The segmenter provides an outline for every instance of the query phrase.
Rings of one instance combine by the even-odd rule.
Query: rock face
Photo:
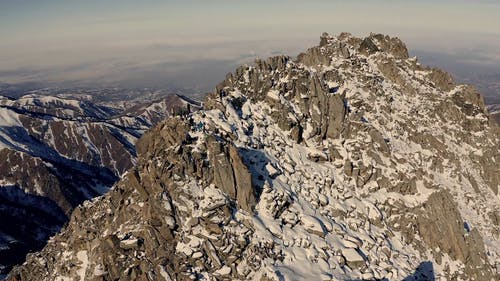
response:
[[[417,223],[418,232],[427,245],[434,245],[439,251],[434,253],[436,260],[440,261],[443,255],[440,251],[449,255],[452,259],[461,261],[465,266],[465,271],[466,275],[477,280],[489,280],[494,279],[493,274],[488,270],[477,271],[476,269],[482,267],[487,261],[484,246],[484,242],[480,234],[476,228],[471,230],[464,226],[466,224],[461,217],[451,196],[448,191],[439,191],[430,195],[426,203],[422,207],[421,212],[417,218]]]
[[[173,95],[156,101],[139,104],[125,110],[100,105],[87,100],[70,99],[54,96],[30,94],[17,99],[0,97],[0,177],[0,261],[0,273],[7,272],[12,265],[23,261],[27,252],[39,249],[44,246],[48,238],[59,230],[68,219],[73,209],[84,201],[103,194],[116,182],[123,173],[134,165],[136,158],[134,143],[143,132],[170,114],[188,110],[186,102],[178,96]]]
[[[454,84],[447,74],[420,65],[399,39],[375,34],[362,39],[343,33],[335,38],[323,33],[318,47],[313,47],[294,60],[284,55],[257,62],[252,66],[243,66],[227,76],[206,99],[203,110],[184,116],[168,118],[143,136],[137,144],[138,162],[108,193],[76,209],[68,225],[39,252],[30,254],[25,264],[17,267],[10,273],[8,280],[377,280],[486,280],[499,280],[500,241],[498,179],[500,131],[486,111],[480,98],[471,87]]]
[[[209,135],[207,142],[207,152],[210,156],[210,163],[212,163],[213,177],[215,186],[223,190],[231,199],[236,201],[241,209],[251,212],[255,204],[255,196],[253,186],[252,177],[247,167],[241,157],[237,147],[231,144],[224,143],[219,142],[215,136]]]

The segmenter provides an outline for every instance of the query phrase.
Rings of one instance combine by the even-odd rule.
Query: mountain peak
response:
[[[471,87],[455,84],[444,72],[424,67],[408,55],[407,47],[398,39],[376,34],[360,39],[344,33],[335,38],[323,33],[319,46],[310,48],[295,59],[285,56],[274,57],[237,68],[206,97],[203,110],[184,116],[169,118],[144,135],[138,144],[139,157],[137,165],[106,195],[78,209],[63,232],[50,241],[44,250],[29,257],[26,264],[13,270],[10,280],[66,278],[125,280],[145,278],[156,280],[214,279],[227,280],[402,280],[431,280],[438,275],[448,279],[495,280],[500,256],[498,202],[499,130],[485,110],[480,97]]]

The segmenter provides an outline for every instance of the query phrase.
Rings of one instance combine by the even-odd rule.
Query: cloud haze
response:
[[[398,36],[404,40],[415,53],[444,53],[473,65],[500,65],[500,20],[496,12],[500,10],[500,3],[493,1],[383,1],[328,1],[324,0],[304,1],[230,1],[224,0],[202,1],[137,1],[123,0],[95,1],[0,1],[0,82],[15,83],[35,81],[56,84],[146,86],[165,87],[174,83],[206,89],[211,88],[238,64],[251,61],[257,56],[264,57],[278,53],[294,55],[317,42],[319,35],[324,31],[334,34],[346,31],[359,35],[376,32]]]

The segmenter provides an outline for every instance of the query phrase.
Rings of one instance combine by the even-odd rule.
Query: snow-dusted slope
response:
[[[324,34],[318,47],[311,48],[295,60],[282,56],[256,62],[255,66],[243,66],[227,77],[205,101],[204,109],[185,117],[169,118],[147,133],[138,143],[139,157],[137,165],[107,194],[77,209],[67,227],[40,252],[29,256],[25,264],[14,269],[9,278],[13,280],[95,280],[372,280],[498,280],[500,251],[499,228],[499,129],[486,111],[480,95],[468,86],[456,85],[447,73],[421,66],[415,58],[408,58],[406,47],[399,39],[373,34],[363,40],[344,33],[335,38]]]
[[[168,115],[174,115],[187,114],[192,111],[199,109],[201,105],[199,102],[192,100],[180,95],[171,95],[161,99],[148,102],[144,102],[131,107],[125,110],[118,115],[109,120],[109,122],[115,125],[128,128],[134,128],[143,132],[164,119]]]
[[[0,98],[0,106],[4,107],[13,108],[19,110],[28,111],[34,114],[42,114],[55,116],[66,119],[74,118],[78,118],[78,117],[87,119],[91,118],[100,119],[106,119],[115,112],[112,108],[101,106],[88,101],[69,99],[52,96],[33,94],[29,94],[16,99]]]

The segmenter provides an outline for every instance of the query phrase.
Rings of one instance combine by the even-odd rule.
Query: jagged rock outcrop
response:
[[[467,223],[463,221],[460,214],[457,209],[452,197],[447,191],[439,191],[430,195],[421,212],[418,216],[416,222],[419,234],[427,245],[435,245],[434,251],[441,251],[448,254],[452,259],[462,261],[465,265],[465,271],[466,275],[477,280],[494,280],[494,273],[487,267],[480,271],[476,268],[482,268],[487,261],[486,253],[484,249],[484,243],[480,234],[477,229],[468,229]],[[438,263],[441,263],[441,257],[442,253],[438,252],[434,254]]]
[[[399,39],[374,34],[362,39],[343,33],[335,38],[323,33],[318,47],[313,47],[296,59],[280,56],[239,68],[231,74],[206,98],[203,110],[186,116],[166,119],[138,141],[139,163],[107,194],[77,209],[67,227],[40,252],[29,255],[26,263],[10,272],[9,280],[50,280],[54,279],[107,280],[430,280],[442,277],[446,280],[498,280],[500,233],[496,212],[500,207],[498,191],[498,154],[500,129],[491,120],[479,98],[466,86],[456,85],[443,74],[422,66],[413,58],[409,58],[406,47]]]
[[[233,145],[229,145],[221,143],[213,136],[210,136],[207,141],[208,153],[210,156],[210,162],[213,165],[214,181],[215,186],[222,189],[232,200],[236,200],[238,206],[244,210],[251,212],[255,202],[254,187],[251,174],[241,158],[238,148]]]

